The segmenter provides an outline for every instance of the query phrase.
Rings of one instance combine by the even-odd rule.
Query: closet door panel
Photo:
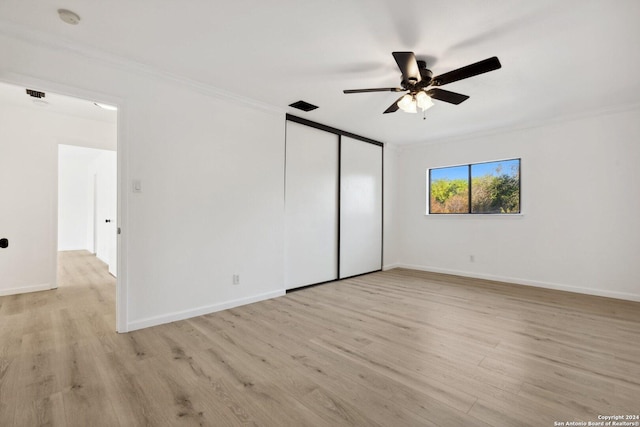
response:
[[[285,217],[285,285],[288,289],[337,279],[338,245],[338,149],[339,140],[337,135],[293,122],[287,120],[286,139]]]
[[[340,258],[339,277],[343,278],[374,271],[380,270],[382,265],[382,147],[343,136],[341,140],[340,193]]]

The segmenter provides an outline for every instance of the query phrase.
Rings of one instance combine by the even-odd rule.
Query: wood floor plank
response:
[[[0,297],[0,426],[48,425],[53,426],[352,426],[552,426],[554,421],[597,421],[597,414],[640,413],[640,303],[402,269],[380,272],[301,290],[282,297],[127,334],[115,334],[115,283],[104,264],[85,251],[60,252],[58,290]]]
[[[400,405],[390,405],[386,395],[380,395],[378,386],[383,384],[397,392],[401,389],[387,381],[379,382],[374,388],[371,384],[367,385],[361,380],[367,376],[373,376],[371,372],[359,375],[353,375],[359,371],[367,371],[343,358],[337,358],[304,340],[292,339],[280,336],[277,341],[265,340],[265,336],[255,333],[249,325],[257,320],[236,319],[235,326],[223,332],[226,341],[233,344],[240,352],[236,357],[250,356],[245,361],[247,366],[254,366],[274,377],[281,377],[286,389],[294,390],[301,401],[313,411],[318,409],[318,403],[324,408],[328,403],[336,413],[337,419],[328,419],[333,423],[354,423],[353,419],[341,417],[357,411],[339,411],[340,408],[364,405],[370,409],[370,424],[381,423],[385,426],[394,421],[402,425],[428,425],[428,420],[417,414],[401,409]],[[406,399],[414,399],[419,392],[405,388],[402,396]],[[252,348],[246,348],[242,343],[247,341],[246,338],[251,338]],[[340,369],[336,372],[335,364],[340,365]],[[315,357],[319,353],[323,354],[321,358]],[[317,414],[323,416],[324,409]],[[347,398],[345,403],[343,396]],[[261,325],[266,328],[270,326]]]
[[[14,421],[14,425],[21,426],[48,426],[67,425],[64,412],[64,405],[61,393],[55,393],[51,395],[37,400],[19,400],[15,403],[16,408]]]
[[[264,341],[264,346],[279,351],[291,359],[288,364],[305,377],[312,376],[318,384],[323,384],[331,390],[346,388],[353,391],[344,394],[355,394],[360,402],[373,409],[380,408],[385,410],[385,414],[376,416],[376,420],[384,420],[385,416],[391,415],[394,422],[388,419],[384,425],[430,425],[435,422],[439,425],[460,425],[469,424],[477,426],[483,425],[479,420],[473,419],[430,396],[425,390],[429,388],[415,380],[409,375],[400,380],[386,375],[381,375],[378,368],[337,354],[330,349],[317,345],[311,340],[300,340],[295,336],[290,337],[278,332],[277,323],[261,314],[256,321],[261,323],[261,330],[270,330],[269,334],[255,339]],[[234,330],[249,333],[237,320]],[[274,341],[267,338],[275,335],[279,337]],[[414,387],[408,384],[419,384]],[[358,347],[366,351],[366,347]],[[354,392],[361,389],[361,393]]]

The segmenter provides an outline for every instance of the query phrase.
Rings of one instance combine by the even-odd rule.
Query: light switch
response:
[[[142,188],[141,181],[138,179],[134,179],[132,182],[132,191],[135,193],[140,193],[142,192]]]

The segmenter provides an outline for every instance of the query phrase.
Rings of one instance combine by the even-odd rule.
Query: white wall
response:
[[[504,133],[406,148],[401,152],[399,194],[402,206],[398,218],[401,229],[401,265],[413,268],[465,275],[622,298],[640,300],[640,222],[638,218],[640,210],[640,112],[636,109]],[[522,157],[522,216],[511,217],[493,216],[425,216],[426,191],[425,175],[427,168],[502,159]],[[470,255],[474,255],[476,262],[470,262]]]
[[[399,245],[401,237],[398,216],[399,200],[398,196],[399,192],[398,170],[399,156],[399,150],[396,145],[386,144],[383,150],[383,269],[385,270],[396,267],[399,262]]]
[[[124,189],[129,199],[129,225],[123,231],[129,234],[129,294],[130,326],[136,328],[220,308],[283,294],[284,178],[284,116],[212,98],[179,86],[161,85],[158,81],[146,94],[129,98],[127,121],[130,131],[125,140],[129,143],[130,178],[141,180],[142,193],[132,193],[125,180]],[[240,274],[240,285],[232,285],[233,274]],[[150,106],[147,99],[157,93],[154,104]]]
[[[71,142],[95,146],[110,147],[115,141],[114,126],[111,124],[48,112],[46,108],[31,109],[0,103],[0,198],[2,205],[0,212],[0,235],[9,239],[9,248],[0,250],[0,271],[2,275],[0,282],[0,295],[49,289],[56,286],[57,220],[57,188],[58,144]]]
[[[283,294],[284,121],[284,113],[219,96],[198,85],[150,74],[116,60],[95,58],[91,52],[78,53],[61,46],[53,47],[55,40],[35,43],[0,34],[0,50],[4,53],[0,66],[0,81],[18,82],[60,93],[119,105],[119,136],[121,210],[121,247],[125,255],[120,261],[118,276],[125,285],[118,294],[118,329],[124,331],[187,317]],[[142,193],[131,193],[132,179],[141,180]],[[232,285],[232,274],[240,274],[240,285]],[[7,257],[6,249],[0,256]]]
[[[86,164],[90,159],[86,160],[72,151],[76,147],[59,145],[58,180],[58,251],[75,250],[90,250],[89,243],[87,239],[89,190],[89,184],[87,178]]]
[[[58,251],[75,250],[87,250],[93,252],[93,181],[89,179],[88,166],[100,152],[94,149],[59,144],[58,155]]]

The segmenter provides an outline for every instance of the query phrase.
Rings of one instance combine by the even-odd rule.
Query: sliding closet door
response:
[[[383,147],[343,136],[341,140],[340,197],[340,279],[369,272],[380,270],[382,266],[382,148]]]
[[[337,135],[293,122],[287,120],[286,127],[285,234],[285,284],[288,289],[337,279],[338,243],[338,168],[339,140]]]

